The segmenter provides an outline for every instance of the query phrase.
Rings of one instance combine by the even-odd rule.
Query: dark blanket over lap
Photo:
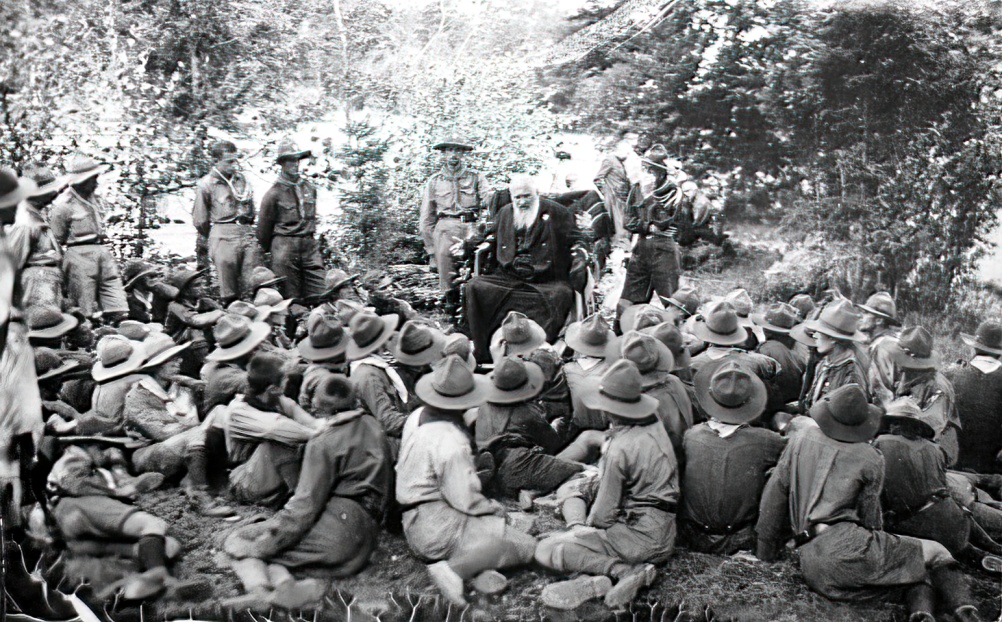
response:
[[[551,343],[555,341],[574,304],[574,292],[568,284],[560,281],[545,283],[527,283],[511,277],[500,275],[476,276],[465,285],[467,319],[478,360],[483,362],[490,360],[489,349],[491,336],[500,326],[507,313],[512,310],[520,311],[541,325],[547,333],[547,340]]]

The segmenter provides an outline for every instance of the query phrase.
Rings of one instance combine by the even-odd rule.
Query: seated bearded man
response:
[[[555,341],[574,303],[574,292],[569,283],[573,244],[580,241],[580,233],[571,214],[559,204],[540,198],[531,177],[523,175],[514,175],[509,186],[512,202],[497,211],[495,234],[492,243],[497,269],[493,274],[476,276],[466,284],[466,315],[478,359],[487,360],[489,356],[489,339],[510,310],[518,310],[541,325],[546,330],[548,343]]]

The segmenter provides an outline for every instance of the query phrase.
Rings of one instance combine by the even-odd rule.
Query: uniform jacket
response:
[[[837,355],[833,353],[823,357],[817,366],[812,386],[806,396],[805,404],[808,408],[825,395],[842,386],[855,383],[869,396],[869,384],[867,378],[866,367],[858,358],[855,350],[849,349]],[[833,354],[839,358],[832,359]]]
[[[225,180],[214,171],[201,179],[196,188],[196,196],[193,211],[193,223],[197,231],[207,237],[213,224],[237,223],[239,221],[249,224],[253,223],[255,213],[252,190],[244,175],[236,171],[230,181],[239,197],[235,195]]]
[[[100,242],[104,232],[104,219],[111,208],[107,201],[96,194],[85,200],[71,188],[55,199],[50,210],[50,228],[56,239],[61,245],[70,245]]]
[[[959,433],[959,458],[956,469],[971,469],[979,473],[997,473],[1001,469],[996,457],[1002,449],[1002,426],[998,416],[1002,409],[1002,367],[997,359],[978,355],[969,363],[949,369],[944,373],[954,384],[956,408],[962,427]]]
[[[158,442],[166,440],[200,424],[194,398],[189,390],[175,385],[166,390],[150,377],[145,377],[134,385],[125,398],[124,417],[124,426],[127,431],[135,432],[145,438]]]
[[[571,264],[571,247],[580,240],[580,233],[571,213],[558,204],[541,198],[537,220],[528,228],[521,249],[513,220],[513,206],[509,204],[498,210],[496,226],[495,255],[502,271],[526,280],[538,282],[568,281]],[[517,271],[516,258],[524,254],[532,268],[531,275],[527,278]]]
[[[16,265],[20,268],[36,266],[59,266],[62,256],[62,251],[54,233],[44,215],[28,202],[23,202],[18,212],[14,225],[7,228],[8,243],[15,254]]]
[[[311,237],[315,234],[317,193],[315,186],[304,178],[300,177],[297,184],[282,178],[268,190],[262,199],[258,218],[257,233],[260,244],[266,252],[270,251],[273,236]]]
[[[428,242],[439,217],[457,217],[486,208],[488,200],[488,187],[485,177],[479,172],[464,167],[455,176],[443,170],[434,174],[425,185],[420,210],[420,232]]]

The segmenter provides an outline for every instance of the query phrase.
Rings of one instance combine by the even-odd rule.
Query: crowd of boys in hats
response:
[[[989,320],[964,338],[974,358],[947,368],[926,328],[902,325],[892,296],[879,292],[858,306],[834,292],[822,305],[803,293],[785,301],[756,301],[742,288],[714,298],[679,283],[679,263],[672,233],[674,208],[686,199],[667,173],[667,154],[652,147],[646,158],[656,177],[653,188],[635,184],[624,201],[623,226],[639,236],[616,313],[587,315],[556,332],[519,308],[504,311],[496,330],[473,341],[450,325],[400,307],[401,313],[377,313],[383,302],[355,288],[355,276],[334,268],[325,272],[315,241],[316,189],[300,175],[299,163],[311,154],[284,140],[276,150],[282,176],[256,209],[233,144],[213,146],[213,170],[197,187],[195,219],[208,265],[168,272],[134,259],[119,269],[105,242],[107,203],[94,191],[105,166],[83,155],[69,160],[65,178],[36,166],[27,179],[0,169],[0,268],[12,287],[0,292],[3,332],[0,374],[0,490],[7,579],[22,588],[5,596],[19,614],[71,620],[80,602],[27,573],[26,561],[57,545],[72,555],[125,557],[133,571],[93,591],[92,598],[134,601],[194,597],[212,587],[172,577],[171,564],[187,545],[174,539],[172,518],[141,509],[143,496],[158,488],[176,492],[188,511],[218,525],[223,545],[218,561],[232,569],[244,591],[221,602],[232,610],[308,609],[322,606],[329,581],[299,576],[299,568],[325,566],[327,580],[355,575],[368,566],[384,529],[401,530],[413,556],[427,564],[428,579],[449,603],[466,607],[471,591],[493,595],[506,589],[508,569],[535,564],[547,573],[541,604],[568,610],[595,599],[620,610],[656,581],[675,548],[772,562],[794,548],[806,584],[828,598],[851,600],[902,593],[912,622],[932,621],[939,610],[962,622],[979,620],[962,570],[1002,573],[1002,513],[997,502],[1002,441],[1002,326]],[[462,162],[471,145],[453,139],[434,146],[444,154],[443,169],[426,185],[420,226],[446,291],[454,269],[452,247],[485,203],[486,181]],[[529,513],[553,511],[566,528],[538,534]],[[249,514],[248,504],[266,512],[262,519],[229,526]],[[219,296],[206,291],[208,267],[218,275]],[[261,251],[271,252],[271,270],[261,264]]]

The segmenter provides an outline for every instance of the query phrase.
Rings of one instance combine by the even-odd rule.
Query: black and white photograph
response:
[[[1002,0],[0,0],[0,622],[1002,622]]]

